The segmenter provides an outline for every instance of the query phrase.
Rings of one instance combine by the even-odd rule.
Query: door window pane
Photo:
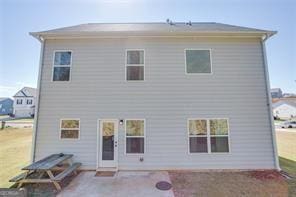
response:
[[[115,124],[112,122],[103,122],[102,125],[102,160],[114,160],[114,140]]]
[[[102,160],[114,160],[114,135],[110,136],[103,136],[102,143]]]

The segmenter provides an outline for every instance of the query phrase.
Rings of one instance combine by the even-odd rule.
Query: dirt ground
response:
[[[202,196],[211,197],[236,197],[240,196],[249,197],[253,197],[257,196],[264,197],[268,197],[272,196],[277,197],[288,197],[288,187],[283,177],[281,177],[278,173],[273,171],[261,172],[260,171],[256,172],[252,171],[253,172],[201,172],[171,171],[169,173],[172,183],[175,197],[204,197]]]

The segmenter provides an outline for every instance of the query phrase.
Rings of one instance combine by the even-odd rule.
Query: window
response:
[[[22,99],[17,99],[16,103],[18,104],[22,104]]]
[[[62,119],[60,124],[60,138],[63,139],[79,139],[80,125],[80,120],[78,119]]]
[[[28,99],[27,102],[27,104],[32,104],[32,99]]]
[[[211,55],[210,50],[185,50],[186,71],[187,74],[193,74],[197,73],[204,74],[209,74],[212,72],[211,63]]]
[[[189,120],[189,143],[190,151],[191,153],[200,152],[208,152],[207,143],[207,120]]]
[[[126,120],[125,124],[126,142],[126,152],[127,154],[140,153],[140,154],[144,153],[145,126],[145,121],[143,120]]]
[[[229,133],[228,120],[226,119],[189,119],[188,122],[189,144],[189,152],[192,153],[205,153],[210,152],[214,153],[219,152],[229,152]]]
[[[227,119],[212,119],[214,120],[210,120],[210,128],[211,148],[211,152],[229,152],[228,129],[228,124]]]
[[[143,81],[144,79],[144,50],[128,50],[126,56],[126,80],[129,81]]]
[[[54,53],[54,57],[53,76],[53,81],[69,81],[70,79],[70,73],[72,57],[71,58],[72,54],[71,51],[58,51]]]

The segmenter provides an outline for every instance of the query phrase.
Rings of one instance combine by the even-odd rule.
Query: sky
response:
[[[24,86],[37,87],[37,83],[40,51],[40,43],[34,38],[29,36],[29,32],[39,31],[85,23],[132,22],[165,22],[168,17],[173,21],[178,22],[184,22],[190,20],[196,22],[218,22],[230,24],[278,31],[278,33],[267,41],[266,45],[271,87],[279,87],[285,92],[296,93],[296,1],[292,0],[170,0],[85,0],[0,0],[0,97],[11,97],[20,89]]]

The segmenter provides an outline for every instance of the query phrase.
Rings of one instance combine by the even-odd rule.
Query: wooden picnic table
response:
[[[71,154],[65,154],[59,153],[61,154],[53,154],[29,165],[21,169],[27,171],[11,179],[10,182],[17,182],[18,184],[18,188],[22,186],[23,183],[53,183],[57,189],[57,190],[61,190],[61,187],[59,183],[62,180],[68,175],[73,172],[76,174],[76,169],[81,166],[81,163],[72,163],[72,159],[73,155]],[[30,175],[35,172],[40,172],[40,174],[38,178],[29,178],[29,174]],[[59,167],[59,165],[63,163],[69,164],[68,165],[68,167],[64,169]],[[64,170],[54,176],[53,171],[56,171],[56,169],[62,169]],[[49,178],[42,178],[42,176],[46,173],[48,174]]]

